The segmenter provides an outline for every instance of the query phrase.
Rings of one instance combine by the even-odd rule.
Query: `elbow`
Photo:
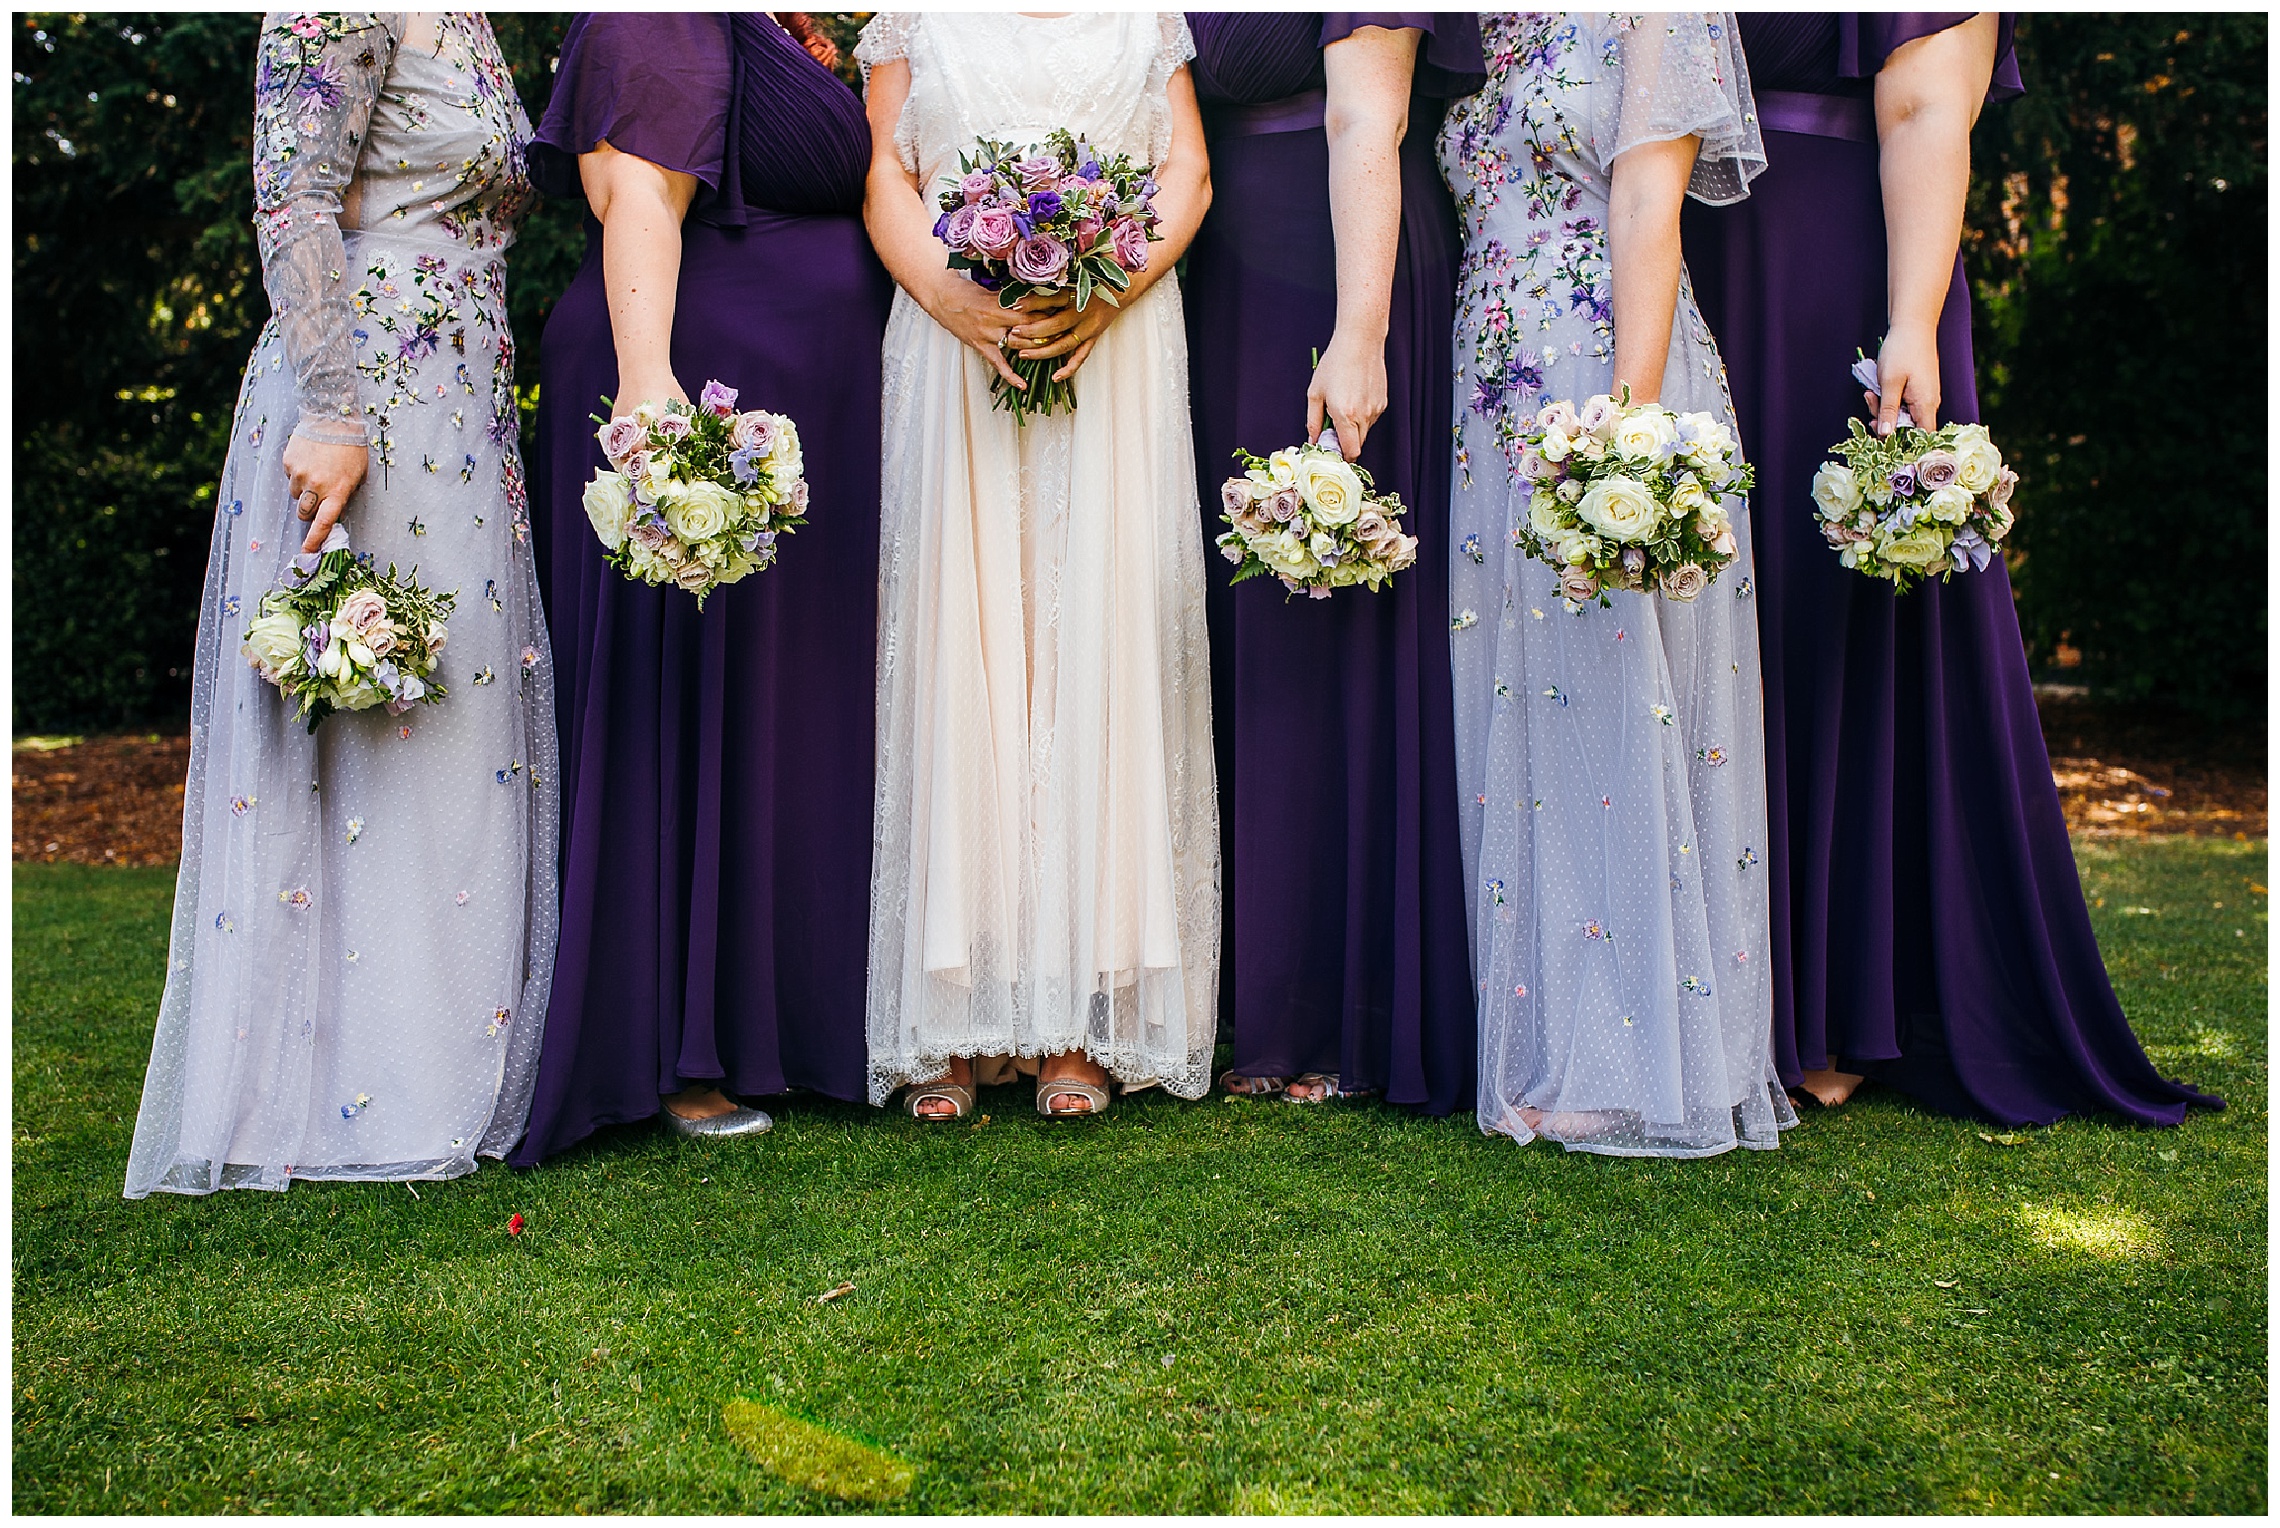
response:
[[[1408,122],[1407,103],[1403,102],[1397,109],[1385,110],[1334,103],[1325,112],[1325,134],[1334,149],[1374,151],[1389,155],[1397,153],[1406,133]]]

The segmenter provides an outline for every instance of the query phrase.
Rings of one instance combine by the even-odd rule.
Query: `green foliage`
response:
[[[650,1128],[615,1130],[543,1168],[416,1185],[298,1184],[287,1193],[123,1202],[120,1189],[163,971],[171,871],[18,865],[13,926],[12,1441],[17,1512],[813,1512],[847,1506],[927,1512],[2263,1512],[2266,1508],[2267,1151],[2263,843],[2085,844],[2080,861],[2122,1000],[2160,1068],[2218,1091],[2231,1107],[2165,1132],[2090,1120],[2010,1132],[1926,1115],[1882,1092],[1804,1119],[1777,1151],[1680,1162],[1567,1155],[1385,1107],[1126,1098],[1101,1122],[1042,1122],[1022,1088],[983,1089],[979,1116],[956,1128],[801,1097],[761,1139],[686,1141]]]
[[[1990,429],[2022,475],[2016,533],[2021,616],[2032,657],[2047,664],[2062,638],[2083,653],[2083,677],[2119,696],[2166,698],[2219,720],[2261,713],[2266,692],[2266,15],[2036,11],[2021,17],[2018,34],[2027,96],[1984,113],[1976,133],[1969,261],[1977,295],[1982,396]]]

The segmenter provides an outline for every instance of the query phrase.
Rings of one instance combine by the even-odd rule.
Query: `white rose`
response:
[[[1578,506],[1580,517],[1613,540],[1621,542],[1639,541],[1655,528],[1661,517],[1660,508],[1646,485],[1630,477],[1618,475],[1602,479],[1587,490]]]
[[[1934,520],[1959,526],[1968,517],[1974,497],[1961,486],[1961,473],[1959,469],[1957,480],[1932,491],[1926,500],[1926,510]]]
[[[1877,547],[1877,554],[1887,562],[1917,569],[1928,569],[1946,558],[1947,538],[1934,526],[1921,526],[1903,533],[1883,539]]]
[[[271,613],[257,618],[245,635],[242,653],[273,683],[299,659],[301,647],[297,618],[287,613]]]
[[[1578,480],[1571,478],[1561,482],[1556,491],[1558,498],[1571,506],[1581,499],[1584,489],[1582,483]]]
[[[659,508],[673,534],[684,542],[694,544],[723,533],[742,508],[740,496],[715,483],[700,482],[677,486],[660,499]]]
[[[1588,436],[1605,442],[1621,414],[1621,408],[1610,394],[1599,394],[1587,399],[1579,413],[1579,423]]]
[[[1669,501],[1672,512],[1681,516],[1705,512],[1705,506],[1714,506],[1697,478],[1690,474],[1682,474],[1672,490]]]
[[[1267,475],[1278,488],[1292,486],[1297,482],[1300,463],[1299,454],[1294,450],[1286,448],[1270,454],[1268,460]]]
[[[1549,539],[1557,535],[1562,528],[1561,501],[1554,493],[1540,489],[1531,497],[1530,512],[1530,528],[1540,538]]]
[[[1574,444],[1575,455],[1588,462],[1601,460],[1605,455],[1608,447],[1597,435],[1585,434],[1577,439]]]
[[[1676,440],[1676,424],[1670,414],[1656,406],[1646,405],[1635,409],[1616,422],[1611,432],[1611,444],[1624,457],[1645,460],[1658,458],[1664,446]]]
[[[1365,500],[1360,479],[1351,465],[1333,454],[1310,454],[1298,465],[1296,483],[1302,498],[1320,523],[1332,526],[1350,525],[1360,513]]]
[[[1562,536],[1554,549],[1557,560],[1562,563],[1581,566],[1590,563],[1600,548],[1600,542],[1588,533],[1580,530],[1571,530]]]
[[[624,474],[612,471],[600,471],[582,494],[582,505],[598,537],[606,548],[614,551],[624,542],[626,525],[633,503],[632,484]]]
[[[1572,446],[1567,435],[1555,428],[1549,429],[1536,449],[1545,461],[1555,463],[1565,459],[1571,454]]]
[[[789,499],[798,483],[802,481],[802,468],[799,463],[778,461],[770,464],[771,481],[780,501]]]
[[[1954,483],[1972,494],[1984,493],[1993,487],[2003,468],[2001,453],[1993,443],[1985,427],[1977,424],[1966,424],[1959,428],[1953,450],[1959,464]]]
[[[1816,473],[1812,483],[1811,494],[1825,520],[1834,521],[1840,520],[1859,506],[1862,499],[1862,491],[1855,475],[1849,467],[1839,462],[1825,462]]]
[[[1253,549],[1273,571],[1291,577],[1305,577],[1315,570],[1316,564],[1304,541],[1293,531],[1286,529],[1276,534],[1253,542]]]

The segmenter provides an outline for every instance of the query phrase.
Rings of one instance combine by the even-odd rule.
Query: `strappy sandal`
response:
[[[1108,1111],[1111,1095],[1106,1088],[1078,1080],[1065,1078],[1048,1081],[1041,1076],[1036,1084],[1035,1106],[1039,1114],[1053,1119],[1100,1117]],[[1052,1099],[1066,1096],[1083,1098],[1088,1105],[1087,1109],[1056,1111],[1049,1107]]]
[[[1289,1083],[1289,1078],[1270,1076],[1248,1076],[1231,1069],[1218,1078],[1218,1084],[1225,1093],[1239,1097],[1267,1097],[1282,1092]]]
[[[1338,1074],[1306,1072],[1290,1080],[1282,1094],[1286,1101],[1303,1105],[1317,1105],[1336,1099],[1353,1099],[1367,1097],[1372,1090],[1346,1090],[1342,1088]],[[1289,1091],[1299,1087],[1318,1087],[1322,1090],[1317,1096],[1307,1097]]]
[[[971,1087],[951,1082],[946,1078],[935,1082],[909,1085],[904,1094],[903,1105],[908,1115],[925,1123],[947,1123],[964,1119],[974,1110],[975,1094]],[[950,1113],[921,1113],[918,1105],[927,1100],[947,1101],[953,1106]]]

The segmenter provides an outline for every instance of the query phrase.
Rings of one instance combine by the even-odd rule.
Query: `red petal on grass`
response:
[[[514,1212],[507,1223],[507,1231],[510,1236],[520,1235],[524,1231],[526,1222],[523,1215],[519,1212]]]

